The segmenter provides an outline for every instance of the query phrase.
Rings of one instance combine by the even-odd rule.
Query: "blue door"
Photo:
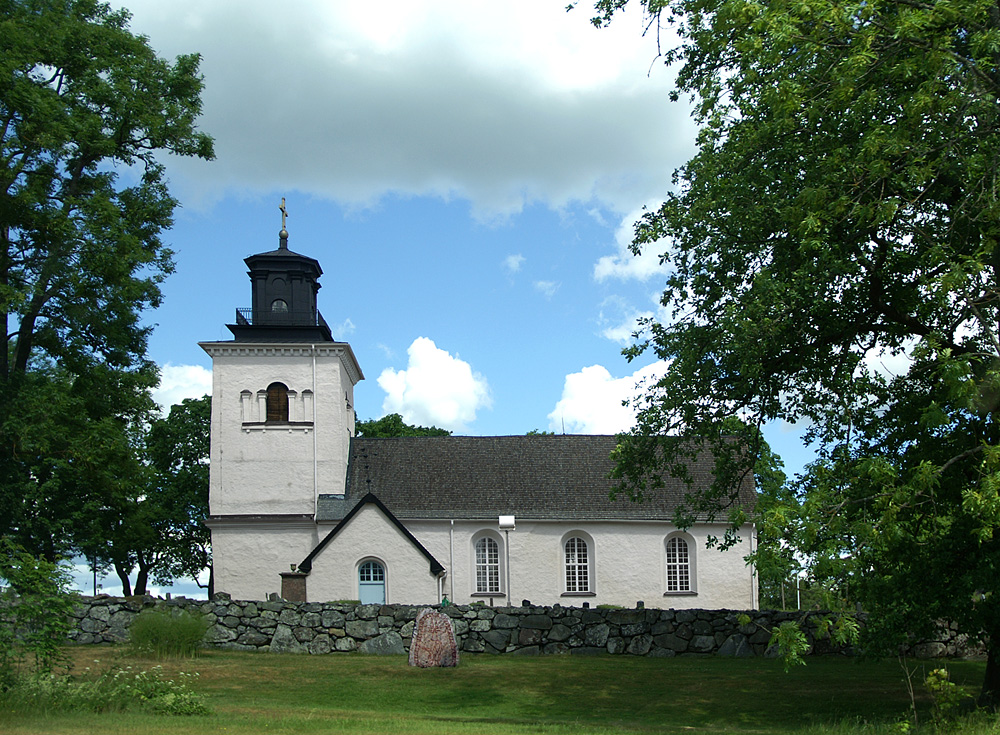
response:
[[[359,599],[362,604],[385,604],[385,568],[377,561],[368,561],[359,566]]]

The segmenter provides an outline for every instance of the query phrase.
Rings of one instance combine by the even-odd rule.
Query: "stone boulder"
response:
[[[452,667],[458,665],[459,658],[457,642],[451,618],[447,615],[426,607],[417,614],[409,655],[409,665],[423,668],[434,667]]]

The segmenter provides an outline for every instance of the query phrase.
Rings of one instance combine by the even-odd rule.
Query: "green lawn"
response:
[[[487,734],[652,732],[663,733],[828,733],[889,732],[887,725],[907,717],[910,707],[902,670],[897,662],[857,663],[844,658],[818,657],[786,674],[778,661],[759,659],[686,658],[465,656],[457,669],[412,669],[403,657],[273,655],[211,651],[198,658],[164,663],[167,672],[199,672],[198,688],[214,712],[211,716],[177,717],[130,714],[0,713],[0,733],[224,733],[237,735],[263,733],[483,733]],[[110,648],[83,647],[72,649],[77,671],[110,663],[121,654]],[[954,681],[976,691],[983,672],[983,663],[954,661],[948,665]],[[930,703],[921,691],[920,714],[926,719]],[[1000,732],[1000,728],[988,723],[975,732]],[[156,662],[127,659],[129,665],[152,666]]]

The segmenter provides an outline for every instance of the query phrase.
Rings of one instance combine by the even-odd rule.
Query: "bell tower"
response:
[[[251,307],[237,309],[235,323],[227,325],[234,340],[199,343],[213,359],[213,384],[209,516],[216,590],[240,599],[263,599],[269,592],[279,592],[280,573],[288,571],[289,559],[303,559],[320,539],[316,516],[320,495],[344,498],[349,449],[355,426],[354,387],[364,377],[349,344],[335,341],[317,306],[321,268],[317,260],[288,250],[287,213],[283,199],[279,248],[245,258],[251,283]]]

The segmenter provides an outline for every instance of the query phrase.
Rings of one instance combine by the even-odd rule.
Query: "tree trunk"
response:
[[[128,597],[132,595],[131,585],[129,577],[129,573],[132,569],[126,569],[124,565],[119,560],[115,560],[114,567],[117,575],[122,583],[123,592],[123,596]]]
[[[1000,637],[993,635],[987,645],[987,664],[981,692],[978,701],[979,707],[993,711],[1000,709]]]
[[[148,571],[141,568],[138,572],[134,592],[135,595],[145,595],[147,592]]]
[[[138,569],[136,581],[133,593],[136,595],[143,595],[147,594],[147,584],[149,573],[149,565],[146,561],[144,556],[141,552],[137,557],[137,563]]]

